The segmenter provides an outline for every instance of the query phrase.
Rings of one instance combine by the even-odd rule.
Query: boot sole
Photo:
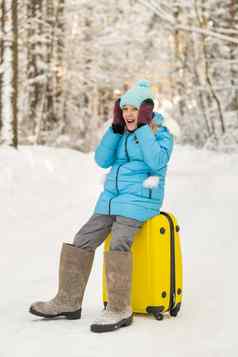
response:
[[[123,319],[117,323],[113,324],[104,324],[106,325],[100,324],[101,325],[93,324],[90,327],[90,328],[92,332],[100,333],[105,332],[109,332],[114,331],[122,327],[125,327],[131,325],[133,321],[133,313],[129,318]]]
[[[29,311],[32,314],[37,316],[46,318],[51,319],[52,319],[56,317],[64,316],[65,318],[70,320],[79,319],[81,318],[81,307],[80,309],[73,312],[63,312],[55,315],[47,314],[42,313],[38,311],[31,307]]]

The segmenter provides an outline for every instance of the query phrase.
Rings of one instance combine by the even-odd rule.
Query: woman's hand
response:
[[[150,99],[145,99],[147,100],[143,101],[140,107],[138,114],[138,128],[142,126],[148,124],[149,126],[151,122],[153,117],[153,112],[154,104],[152,100]]]
[[[121,134],[121,136],[124,132],[125,128],[125,120],[124,122],[122,111],[120,107],[120,97],[115,103],[114,105],[113,116],[112,128],[114,133]]]

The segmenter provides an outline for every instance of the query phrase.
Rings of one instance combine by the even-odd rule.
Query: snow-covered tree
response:
[[[18,90],[18,131],[20,143],[34,143],[52,145],[64,145],[86,151],[94,149],[106,120],[110,120],[115,90],[121,93],[135,81],[144,78],[149,79],[158,95],[160,104],[168,100],[172,103],[173,115],[181,125],[182,131],[180,142],[215,148],[220,144],[238,146],[237,60],[238,50],[238,5],[236,0],[177,0],[173,1],[137,0],[112,1],[60,0],[22,0],[18,10],[19,31],[18,38],[18,56],[19,62],[17,86]],[[10,93],[8,84],[4,87],[3,82],[7,76],[4,62],[5,17],[2,10],[9,1],[1,0],[0,13],[0,86]],[[3,127],[3,109],[7,103],[1,89],[0,109],[0,123],[1,137],[6,136]],[[10,107],[14,113],[13,102]]]
[[[44,23],[43,14],[43,0],[28,0],[27,3],[27,72],[28,94],[28,120],[33,132],[35,131],[39,132],[39,129],[43,113],[43,102],[45,97],[46,77],[46,66],[44,62],[45,58],[44,59],[43,32]]]
[[[2,73],[0,85],[1,85],[0,91],[1,95],[1,120],[2,124],[1,128],[2,142],[5,144],[17,147],[18,143],[18,110],[17,106],[18,94],[18,84],[17,80],[18,70],[18,31],[17,2],[13,0],[3,0],[2,5],[2,49],[1,53],[2,57]]]

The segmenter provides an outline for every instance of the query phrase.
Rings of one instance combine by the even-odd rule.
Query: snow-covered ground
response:
[[[102,248],[98,249],[94,266],[85,296],[82,319],[74,321],[60,319],[48,321],[29,314],[28,309],[31,302],[40,299],[52,298],[57,288],[57,270],[60,248],[63,241],[71,242],[75,233],[91,214],[97,197],[102,187],[100,181],[101,171],[93,161],[93,154],[87,155],[71,150],[40,147],[20,147],[18,151],[10,148],[0,148],[0,204],[1,238],[0,261],[1,270],[0,319],[0,357],[40,357],[44,356],[71,357],[121,356],[130,357],[154,356],[169,357],[234,357],[238,356],[237,335],[237,268],[238,236],[237,232],[238,184],[238,155],[224,155],[177,146],[172,159],[168,173],[166,198],[163,209],[174,212],[178,219],[181,227],[182,248],[184,267],[184,299],[181,311],[177,318],[166,317],[163,321],[156,321],[153,317],[137,315],[132,326],[112,333],[104,334],[92,334],[88,328],[102,308],[101,297],[101,278]]]

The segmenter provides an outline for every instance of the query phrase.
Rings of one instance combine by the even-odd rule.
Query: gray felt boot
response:
[[[106,308],[95,322],[91,326],[91,331],[96,332],[106,332],[113,331],[121,327],[128,326],[133,322],[133,315],[130,303],[131,287],[132,263],[132,257],[131,252],[114,251],[104,252],[104,260],[106,276],[108,303]]]
[[[81,306],[84,292],[92,266],[94,256],[94,252],[79,248],[73,245],[64,243],[62,247],[59,271],[59,285],[57,295],[52,300],[45,302],[36,302],[31,305],[29,312],[35,315],[47,318],[53,318],[59,316],[64,316],[68,319],[79,319],[81,316]]]

